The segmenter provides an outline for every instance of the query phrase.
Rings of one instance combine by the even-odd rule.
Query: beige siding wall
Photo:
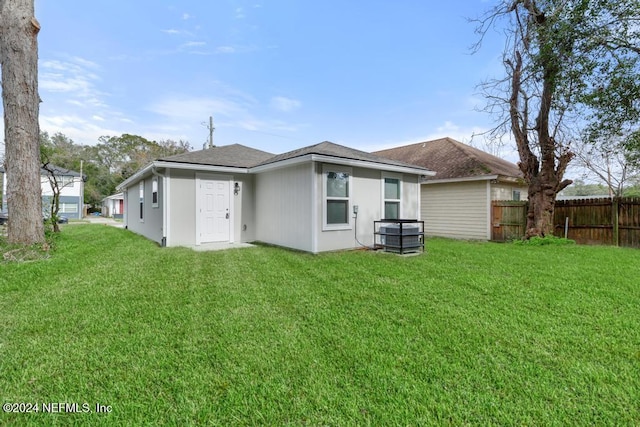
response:
[[[513,191],[520,191],[520,200],[527,200],[527,187],[525,186],[511,185],[503,183],[499,183],[497,184],[492,184],[491,193],[491,200],[513,200]]]
[[[489,239],[489,198],[487,181],[473,181],[469,182],[421,185],[421,219],[425,221],[425,231],[427,235],[448,237],[462,239],[478,239],[485,240]]]
[[[289,167],[261,173],[255,177],[255,222],[256,226],[255,235],[256,240],[268,243],[306,251],[312,251],[312,183],[312,173],[311,164],[306,163]]]

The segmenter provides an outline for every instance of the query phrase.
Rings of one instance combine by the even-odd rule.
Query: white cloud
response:
[[[217,91],[221,96],[216,98],[194,97],[179,95],[164,98],[148,107],[148,110],[162,117],[157,121],[162,124],[153,130],[158,131],[164,131],[175,136],[171,138],[186,138],[179,135],[198,134],[203,134],[201,127],[207,125],[209,116],[213,116],[214,124],[218,132],[222,132],[228,135],[235,134],[239,131],[246,131],[275,136],[282,138],[288,138],[287,134],[298,131],[302,125],[289,123],[281,120],[276,120],[264,115],[262,106],[252,96],[219,83]],[[190,141],[196,147],[200,141]]]
[[[216,48],[215,52],[218,53],[224,53],[222,54],[229,53],[235,53],[236,51],[237,50],[233,47],[229,46],[220,46]]]
[[[161,30],[162,32],[167,34],[174,35],[181,34],[181,31],[174,29],[169,29],[165,30]]]
[[[283,112],[290,112],[299,109],[301,106],[301,102],[297,100],[280,96],[276,96],[271,99],[270,104],[271,108]]]
[[[183,20],[187,20],[191,18],[191,15],[187,13],[183,13],[182,18]]]
[[[198,41],[191,41],[184,44],[183,45],[184,47],[188,47],[205,46],[206,44],[206,42]]]
[[[105,106],[102,100],[106,95],[96,88],[96,84],[101,81],[100,76],[91,70],[100,69],[95,63],[76,57],[66,61],[56,60],[46,60],[40,61],[39,80],[39,86],[44,103],[48,102],[46,92],[57,93],[63,93],[67,95],[66,101],[75,103],[80,105]]]

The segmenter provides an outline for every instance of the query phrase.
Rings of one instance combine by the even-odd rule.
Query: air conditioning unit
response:
[[[402,224],[402,228],[400,224],[391,224],[381,227],[380,226],[381,243],[385,251],[390,252],[403,253],[420,251],[422,247],[420,228],[416,225]]]

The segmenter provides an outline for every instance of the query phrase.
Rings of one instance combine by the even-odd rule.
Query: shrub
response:
[[[541,246],[548,245],[559,245],[576,244],[575,240],[564,238],[562,238],[551,235],[551,236],[540,237],[538,236],[531,237],[530,239],[522,239],[514,240],[513,243],[517,245]]]

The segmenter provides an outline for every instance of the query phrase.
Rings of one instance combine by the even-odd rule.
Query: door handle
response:
[[[229,219],[229,214],[227,211],[225,218],[225,219]]]

